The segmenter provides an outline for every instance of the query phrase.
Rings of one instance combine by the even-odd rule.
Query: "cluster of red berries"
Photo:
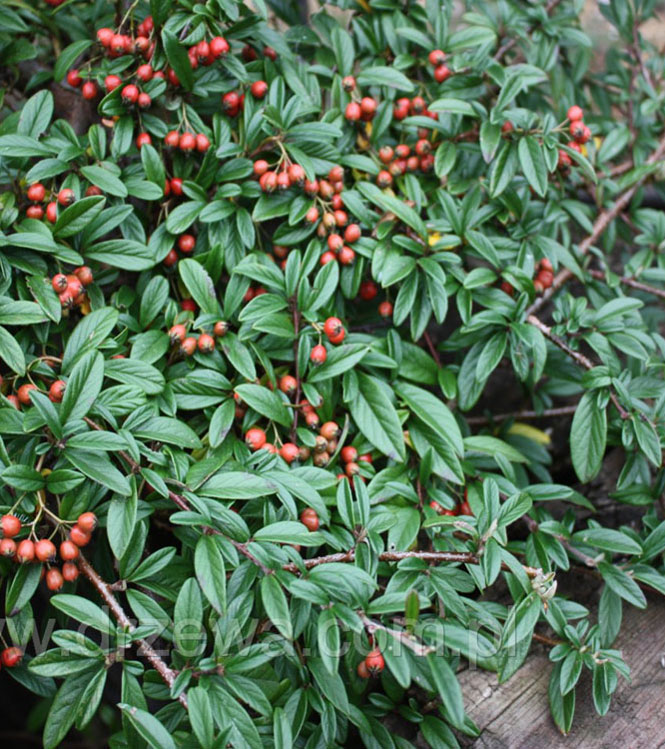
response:
[[[553,275],[553,267],[551,262],[546,257],[539,262],[537,267],[537,271],[534,282],[534,288],[537,293],[541,293],[552,286],[554,276]]]
[[[34,541],[30,537],[17,542],[13,539],[21,532],[22,526],[20,519],[14,514],[3,515],[0,521],[3,537],[0,541],[0,556],[11,558],[17,563],[26,564],[36,561],[49,565],[48,570],[42,569],[48,589],[55,592],[61,589],[65,581],[72,582],[78,578],[79,570],[76,561],[79,556],[79,548],[88,545],[98,520],[93,512],[86,512],[78,516],[77,521],[70,530],[68,539],[61,542],[58,550],[50,539],[44,538]],[[52,565],[58,553],[63,562],[62,570]]]
[[[41,182],[37,182],[30,185],[26,192],[26,197],[31,203],[26,210],[26,217],[39,220],[45,217],[51,223],[56,223],[58,216],[58,206],[65,208],[72,204],[76,200],[76,196],[73,190],[69,188],[63,188],[57,192],[51,191],[49,196],[56,199],[50,200],[45,210],[41,204],[46,200],[47,191],[45,186]],[[85,191],[85,196],[88,197],[102,194],[101,189],[91,184]]]
[[[351,122],[369,122],[375,117],[379,103],[372,97],[366,96],[352,101],[348,103],[345,109],[345,118]],[[347,90],[355,90],[355,80],[353,80],[353,88],[349,89],[351,76],[347,76],[343,82],[343,87]]]
[[[163,261],[163,264],[167,267],[172,267],[176,265],[179,259],[178,250],[186,255],[191,254],[194,250],[196,243],[196,238],[190,234],[184,234],[179,237],[177,244],[177,249],[174,247],[169,251]],[[177,178],[170,180],[171,184]],[[169,185],[169,180],[167,180],[165,185]]]
[[[360,473],[361,467],[358,463],[372,463],[372,456],[368,453],[360,455],[355,447],[351,446],[344,446],[340,452],[340,458],[345,465],[344,469],[344,473],[337,474],[337,478],[341,479],[346,477],[351,478]]]
[[[190,153],[195,150],[200,153],[204,153],[210,148],[210,139],[203,133],[194,134],[187,132],[180,133],[176,130],[171,130],[165,135],[164,142],[167,147],[174,148],[178,148],[181,152]]]
[[[231,117],[236,117],[244,108],[245,94],[234,91],[229,91],[223,95],[221,100],[223,112]],[[262,79],[253,82],[250,86],[250,92],[254,99],[263,99],[268,91],[268,84]]]
[[[197,350],[205,354],[212,353],[215,349],[216,343],[216,339],[224,337],[228,330],[228,323],[224,321],[219,321],[214,324],[212,334],[204,332],[199,334],[198,338],[187,334],[188,333],[186,325],[182,324],[177,324],[172,326],[169,331],[169,335],[172,345],[178,345],[180,354],[186,357],[192,356]]]
[[[446,55],[444,51],[437,49],[430,52],[428,56],[428,62],[434,67],[433,76],[436,82],[442,83],[453,75],[453,72],[445,65]]]
[[[300,164],[283,162],[279,170],[272,170],[268,161],[264,159],[260,159],[254,162],[253,169],[254,173],[259,179],[259,184],[262,190],[267,193],[271,193],[277,190],[285,190],[292,186],[304,187],[306,193],[310,194],[307,188],[308,183],[306,179],[305,171]]]
[[[440,515],[446,516],[473,515],[471,508],[468,501],[468,490],[465,486],[463,501],[458,504],[452,509],[445,508],[435,500],[430,501],[429,506]]]
[[[192,69],[196,69],[199,65],[208,66],[212,65],[217,59],[226,55],[230,50],[230,45],[224,37],[220,36],[216,36],[209,41],[203,40],[188,49],[188,56]]]
[[[359,291],[360,298],[364,301],[371,301],[376,298],[379,290],[377,284],[371,280],[365,280],[360,284]],[[378,304],[378,312],[381,317],[388,318],[392,316],[393,312],[393,305],[389,300],[385,300]]]
[[[343,234],[335,232],[328,234],[327,239],[327,250],[323,252],[320,259],[320,262],[323,266],[329,262],[339,261],[340,265],[349,265],[354,262],[356,254],[350,245],[358,241],[362,234],[360,226],[355,223],[350,223],[345,226]],[[347,216],[345,211],[337,211],[336,213],[344,214],[342,220],[347,221]]]
[[[385,666],[385,661],[383,656],[378,648],[375,648],[367,654],[364,660],[359,663],[357,667],[357,673],[360,678],[364,679],[368,679],[373,676],[376,676],[384,670]]]
[[[342,343],[346,335],[346,332],[340,319],[335,317],[328,317],[324,323],[323,330],[328,339],[334,346]]]
[[[577,105],[573,105],[568,110],[567,117],[570,122],[569,130],[572,140],[566,145],[577,152],[581,152],[581,145],[587,143],[591,137],[591,129],[583,122],[583,110]],[[564,169],[572,165],[572,161],[568,153],[559,148],[558,167]]]
[[[51,285],[58,295],[63,308],[71,309],[75,306],[81,306],[88,303],[86,288],[92,283],[94,279],[92,271],[88,266],[81,266],[74,269],[73,274],[56,273],[51,279]]]
[[[416,96],[412,98],[403,97],[396,100],[393,111],[393,115],[396,120],[402,120],[409,116],[424,116],[434,120],[438,120],[438,114],[428,110],[425,100],[420,96]]]

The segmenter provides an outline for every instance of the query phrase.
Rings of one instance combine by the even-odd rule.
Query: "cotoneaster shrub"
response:
[[[663,57],[637,30],[655,2],[615,0],[599,7],[617,32],[618,46],[601,59],[578,24],[582,1],[523,2],[359,0],[323,5],[308,17],[296,3],[256,0],[251,8],[233,0],[0,3],[0,58],[3,88],[0,159],[1,556],[5,685],[11,677],[42,700],[30,723],[43,726],[43,745],[54,748],[74,728],[108,736],[110,746],[211,747],[457,746],[456,735],[478,733],[466,712],[455,669],[465,661],[509,679],[527,656],[534,634],[551,647],[551,716],[564,733],[571,727],[580,672],[591,671],[595,706],[602,715],[627,667],[614,645],[624,604],[645,607],[644,587],[664,593],[665,523],[659,522],[665,396],[663,323],[665,219],[644,200],[662,199]],[[622,461],[609,490],[612,501],[635,507],[630,526],[602,526],[587,492],[610,448]],[[557,593],[557,574],[585,567],[601,590],[598,612]],[[570,429],[570,458],[549,452],[549,427]]]

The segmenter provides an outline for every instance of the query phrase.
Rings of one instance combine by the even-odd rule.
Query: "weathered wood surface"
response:
[[[649,595],[649,605],[645,612],[625,605],[622,630],[614,646],[621,650],[631,669],[631,682],[621,679],[608,713],[602,718],[596,714],[593,704],[589,672],[581,679],[577,689],[575,718],[571,732],[567,737],[562,736],[550,717],[547,697],[548,681],[552,665],[549,661],[546,647],[536,645],[522,668],[505,684],[499,686],[495,674],[476,670],[467,670],[459,675],[468,712],[482,731],[478,739],[466,745],[475,749],[656,749],[665,745],[665,602]]]

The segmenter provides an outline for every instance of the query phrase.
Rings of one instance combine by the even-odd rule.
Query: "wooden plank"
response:
[[[545,646],[536,646],[521,669],[505,684],[499,686],[495,674],[470,669],[459,674],[468,713],[482,730],[481,737],[464,745],[478,749],[568,749],[581,747],[585,749],[654,749],[665,746],[665,722],[663,718],[663,699],[665,695],[665,601],[650,596],[648,609],[642,611],[626,605],[621,633],[615,645],[623,654],[631,669],[631,683],[621,679],[608,713],[603,717],[598,716],[593,705],[590,673],[586,670],[577,688],[575,719],[569,737],[563,737],[552,721],[549,713],[547,690],[551,667]]]

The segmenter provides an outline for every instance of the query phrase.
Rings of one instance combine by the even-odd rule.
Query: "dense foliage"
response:
[[[615,644],[623,605],[646,606],[645,587],[665,593],[662,449],[665,411],[663,322],[665,221],[643,198],[661,199],[657,180],[663,151],[663,57],[638,31],[654,0],[614,0],[600,6],[621,44],[600,60],[579,24],[582,0],[466,0],[463,15],[452,0],[339,0],[308,13],[289,0],[255,0],[252,7],[229,0],[48,1],[0,0],[0,354],[2,374],[0,405],[0,570],[5,610],[2,680],[14,679],[41,699],[31,718],[48,748],[57,746],[72,728],[110,736],[110,746],[366,747],[456,746],[459,733],[475,736],[455,671],[463,662],[512,677],[537,636],[551,647],[550,707],[562,732],[572,726],[579,675],[591,671],[595,706],[602,715],[627,668]],[[621,465],[605,490],[613,502],[634,507],[632,524],[611,528],[594,519],[593,485],[609,449]],[[557,592],[557,575],[582,566],[601,591],[597,613]],[[570,432],[569,455],[552,464],[551,425]]]

